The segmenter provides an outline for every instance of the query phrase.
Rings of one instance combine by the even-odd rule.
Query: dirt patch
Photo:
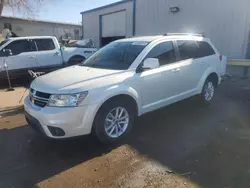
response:
[[[57,175],[49,179],[38,184],[38,187],[42,188],[57,187],[65,188],[68,187],[89,187],[93,188],[106,187],[121,187],[125,188],[142,187],[150,187],[154,188],[169,187],[199,187],[190,181],[185,178],[178,175],[162,165],[146,157],[142,156],[135,150],[129,146],[125,145],[118,148],[103,156],[95,158],[66,171],[62,174]]]

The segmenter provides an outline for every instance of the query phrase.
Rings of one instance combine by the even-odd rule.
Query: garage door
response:
[[[126,34],[126,11],[119,11],[119,12],[107,14],[102,16],[102,45],[106,45],[108,43],[118,39],[125,38]]]

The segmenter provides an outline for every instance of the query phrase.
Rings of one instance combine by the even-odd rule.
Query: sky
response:
[[[120,1],[120,0],[45,0],[44,2],[38,10],[38,12],[32,17],[35,19],[46,20],[64,22],[72,23],[76,23],[80,24],[82,20],[81,21],[81,17],[80,12],[85,11],[91,9],[109,4]],[[13,12],[13,10],[9,8],[4,8],[3,13],[2,15],[6,16],[25,17],[25,16],[16,11]],[[52,2],[53,1],[53,5]]]

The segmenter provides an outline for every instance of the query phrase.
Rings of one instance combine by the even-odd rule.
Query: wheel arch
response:
[[[218,86],[219,82],[219,75],[218,77],[217,73],[213,72],[210,74],[209,74],[206,80],[209,79],[211,79],[216,87]]]
[[[94,123],[98,113],[104,105],[113,100],[119,100],[117,99],[124,100],[128,100],[126,101],[131,102],[134,107],[135,111],[135,116],[138,116],[139,114],[139,109],[138,102],[135,97],[135,96],[132,95],[126,92],[122,92],[124,93],[118,93],[103,99],[99,104],[98,107],[97,107],[93,117],[94,117],[93,120],[91,131],[92,132],[94,128]]]
[[[209,70],[209,71],[206,72],[206,74],[204,74],[201,80],[200,80],[198,88],[199,88],[199,93],[202,93],[202,90],[205,83],[208,78],[211,78],[213,80],[216,87],[218,86],[220,81],[219,79],[219,75],[214,71]]]
[[[111,97],[110,97],[103,102],[98,109],[97,112],[97,114],[99,110],[106,104],[114,100],[121,100],[125,101],[129,103],[133,106],[133,108],[135,111],[135,115],[138,116],[138,111],[139,111],[137,102],[135,98],[132,95],[125,93],[123,94],[118,94]]]
[[[80,54],[76,54],[69,56],[69,57],[67,61],[69,65],[70,63],[70,62],[73,58],[80,57],[86,60],[87,59],[84,55]]]

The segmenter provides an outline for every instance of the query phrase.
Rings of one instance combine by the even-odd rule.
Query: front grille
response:
[[[30,102],[35,105],[43,108],[44,107],[46,106],[49,100],[51,94],[41,92],[37,91],[35,91],[35,90],[31,88],[30,91]]]
[[[36,94],[37,97],[46,98],[47,100],[50,96],[50,94],[37,91]]]

